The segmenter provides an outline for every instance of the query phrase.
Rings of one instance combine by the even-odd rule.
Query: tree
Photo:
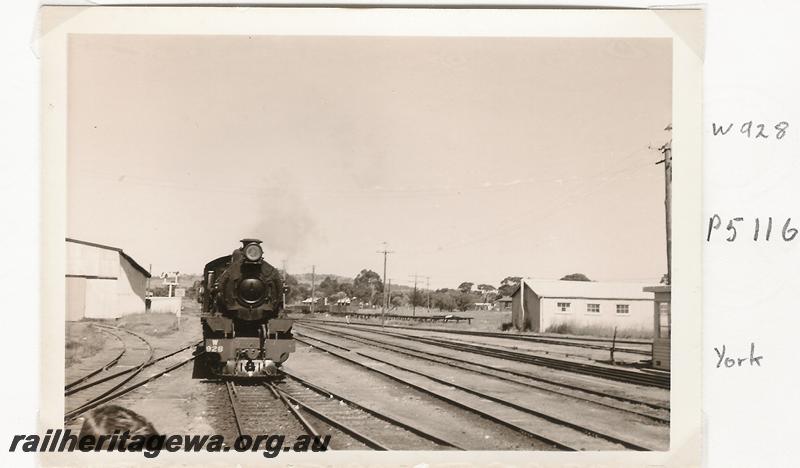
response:
[[[572,281],[582,281],[587,282],[591,281],[587,276],[581,273],[573,273],[565,276],[561,278],[561,280]]]
[[[496,301],[499,298],[498,293],[495,289],[494,291],[491,291],[484,295],[484,299],[483,302],[488,303],[492,303]]]
[[[327,276],[319,283],[318,290],[325,296],[330,296],[340,291],[340,285],[337,279],[331,276]]]
[[[487,302],[487,297],[488,299],[489,294],[495,291],[495,289],[492,285],[486,284],[481,284],[477,286],[477,288],[483,295],[483,302]]]
[[[406,297],[404,293],[400,291],[391,291],[391,297],[389,303],[390,308],[393,309],[405,305],[406,301]]]
[[[478,294],[465,292],[457,289],[452,289],[442,288],[433,293],[432,298],[433,306],[437,308],[441,311],[451,311],[456,310],[465,311],[471,308],[479,298]]]
[[[372,270],[362,269],[360,273],[355,277],[353,284],[353,295],[363,302],[369,303],[371,305],[375,305],[376,295],[379,293],[383,293],[383,283],[380,276]]]
[[[440,289],[432,294],[432,302],[433,306],[441,311],[451,311],[455,309],[456,305],[454,298],[449,293],[449,289]]]
[[[473,307],[475,303],[481,298],[477,294],[461,291],[453,292],[455,304],[457,309],[461,311],[465,311]]]
[[[498,289],[498,293],[502,296],[510,296],[513,292],[519,285],[522,278],[518,276],[508,276],[501,281],[501,285]]]
[[[409,297],[409,301],[411,305],[419,307],[419,306],[423,306],[427,304],[427,296],[424,291],[420,289],[417,289],[410,292]]]
[[[465,293],[469,293],[472,289],[474,283],[470,282],[463,282],[458,286],[458,290]]]
[[[342,282],[344,283],[339,283],[339,291],[343,292],[345,293],[347,297],[351,297],[351,299],[354,295],[354,289],[352,283]]]

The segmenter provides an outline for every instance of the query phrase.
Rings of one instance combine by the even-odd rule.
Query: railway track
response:
[[[615,410],[634,414],[661,424],[669,424],[669,407],[652,402],[630,398],[611,393],[589,389],[524,373],[501,369],[488,365],[447,356],[435,354],[412,348],[354,335],[309,327],[322,333],[363,344],[376,348],[411,357],[415,359],[426,361],[509,382],[537,390],[551,393],[569,398],[579,402],[585,402],[595,405],[611,408]],[[302,336],[308,336],[299,332],[294,332]]]
[[[320,435],[316,428],[291,405],[285,398],[281,396],[271,383],[238,383],[229,380],[224,382],[229,400],[236,437],[278,433],[298,435],[305,434],[316,436]],[[294,420],[285,416],[287,411],[294,416]],[[298,421],[301,427],[297,426]]]
[[[554,369],[618,381],[639,385],[670,389],[670,376],[661,374],[651,374],[627,370],[581,363],[577,362],[527,354],[481,345],[458,343],[441,339],[421,337],[375,330],[369,330],[369,333],[401,339],[460,351],[546,367]],[[339,325],[332,328],[348,328],[344,325]],[[332,327],[327,324],[322,327]]]
[[[95,408],[118,398],[180,367],[194,360],[197,356],[192,356],[174,363],[143,379],[133,381],[145,369],[163,362],[167,359],[192,348],[194,344],[187,345],[157,358],[153,358],[154,350],[147,340],[133,332],[115,327],[99,326],[107,328],[110,332],[119,331],[120,338],[125,342],[124,336],[128,337],[121,357],[113,366],[100,368],[100,372],[92,372],[88,375],[74,381],[69,385],[65,387],[65,405],[67,409],[64,418],[66,423],[72,423],[82,414]],[[79,401],[74,395],[79,392],[86,397]],[[112,373],[115,368],[120,369]]]
[[[73,384],[65,386],[65,396],[67,396],[92,388],[105,382],[134,371],[138,368],[123,369],[113,373],[109,372],[105,375],[101,375],[87,382],[85,382],[99,373],[94,372],[88,376],[75,381]],[[143,366],[142,369],[148,368],[159,362],[171,357],[183,351],[193,348],[203,341],[198,341],[152,359]],[[109,371],[111,368],[101,368],[100,371],[104,370]],[[77,385],[81,383],[85,383],[82,385]]]
[[[116,365],[125,353],[126,349],[125,344],[121,337],[107,329],[95,326],[101,332],[117,340],[121,347],[120,351],[112,359],[100,366],[86,373],[82,376],[65,385],[65,392],[78,385],[90,379],[96,375],[107,370]]]
[[[248,383],[242,384],[231,381],[225,382],[232,413],[236,436],[257,436],[263,434],[285,433],[298,435],[302,433],[319,438],[330,436],[331,449],[382,450],[406,449],[427,450],[443,448],[459,448],[454,444],[443,440],[409,424],[361,405],[284,371],[283,376],[289,378],[281,382]],[[287,420],[281,416],[288,411],[302,428],[287,431]]]
[[[179,368],[195,359],[198,356],[192,356],[168,367],[144,379],[119,389],[114,392],[101,397],[96,397],[90,400],[79,407],[65,413],[65,422],[71,422],[82,414],[101,405],[116,399],[144,385],[149,383],[174,370]]]
[[[88,400],[78,403],[76,398],[70,398],[66,400],[65,405],[69,409],[65,416],[65,420],[94,407],[93,403],[103,399],[115,392],[137,376],[153,358],[154,350],[151,344],[142,336],[134,332],[117,327],[95,324],[93,325],[107,333],[115,335],[123,342],[123,348],[118,359],[114,362],[113,367],[124,368],[127,372],[117,374],[115,379],[109,376],[100,377],[94,385],[86,384],[79,388],[74,383],[69,389],[65,389],[65,394],[73,394],[81,389],[92,388],[93,392]],[[99,376],[104,372],[110,372],[109,367],[104,371],[92,372],[93,376]],[[84,382],[88,379],[79,379],[78,381]]]
[[[522,406],[471,388],[466,387],[441,379],[434,375],[414,370],[358,352],[344,346],[328,343],[312,338],[301,339],[296,337],[297,341],[318,349],[352,364],[401,383],[421,392],[513,430],[547,445],[552,449],[568,451],[585,450],[653,450],[653,448],[633,442],[572,422],[556,417],[533,408]]]
[[[459,445],[432,434],[417,426],[412,421],[399,419],[363,405],[334,392],[312,383],[284,370],[282,374],[289,378],[276,386],[278,391],[286,396],[290,401],[295,403],[304,411],[352,437],[369,448],[376,450],[427,450],[450,449],[464,450]]]
[[[359,327],[387,328],[438,333],[458,335],[498,338],[510,340],[594,349],[609,351],[612,347],[611,342],[616,343],[614,346],[615,352],[637,354],[652,356],[652,341],[624,339],[610,340],[612,339],[580,337],[556,337],[532,334],[528,335],[494,332],[465,330],[426,328],[395,325],[384,325],[365,323],[357,323]],[[335,325],[342,325],[342,321],[301,318],[296,320],[301,323],[319,323]],[[629,345],[638,347],[621,347],[616,344]]]

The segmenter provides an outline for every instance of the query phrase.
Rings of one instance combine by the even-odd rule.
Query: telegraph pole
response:
[[[418,288],[417,290],[418,278],[419,275],[416,273],[412,275],[409,276],[413,277],[414,281],[414,288],[412,298],[412,316],[415,316],[416,304],[417,294]]]
[[[416,305],[417,293],[417,276],[416,272],[413,276],[414,280],[414,286],[412,298],[412,316],[415,316]]]
[[[428,291],[428,302],[427,309],[428,315],[430,315],[431,303],[431,298],[430,281],[430,277],[428,276],[424,278],[426,278],[426,287]]]
[[[667,286],[671,284],[671,206],[672,164],[671,145],[672,141],[671,139],[657,150],[663,154],[663,159],[655,163],[656,165],[664,163],[665,187],[665,212],[666,220],[665,224],[666,228],[667,272],[666,282]],[[671,124],[664,129],[667,131],[672,131]]]
[[[387,243],[383,241],[383,246],[384,246],[382,251],[377,251],[377,253],[382,253],[384,256],[383,281],[384,281],[384,299],[382,304],[381,315],[381,321],[382,329],[384,326],[385,319],[386,299],[386,287],[387,261],[387,255],[395,252],[391,251],[387,251]]]
[[[315,265],[312,265],[312,274],[311,295],[311,304],[310,308],[312,314],[315,310],[315,295],[314,297],[315,291]]]
[[[282,263],[283,269],[283,273],[282,298],[284,309],[286,306],[286,280],[287,276],[286,275],[287,273],[286,268],[287,260],[283,259]]]
[[[387,308],[388,310],[391,305],[391,278],[388,279],[387,296]]]

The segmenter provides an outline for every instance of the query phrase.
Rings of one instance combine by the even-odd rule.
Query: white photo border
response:
[[[223,7],[42,7],[40,17],[40,34],[37,43],[42,61],[42,155],[41,384],[39,430],[63,426],[65,278],[67,115],[67,42],[71,34],[245,35],[487,37],[611,37],[672,38],[673,46],[673,202],[672,367],[670,451],[663,452],[582,452],[578,453],[502,451],[460,452],[367,452],[283,453],[268,463],[284,465],[414,466],[423,463],[432,466],[457,464],[478,465],[631,467],[636,466],[701,466],[702,306],[702,111],[703,11],[699,9],[618,10],[567,9],[363,8]],[[164,453],[146,462],[155,466],[228,466],[233,462],[245,466],[266,463],[260,452],[241,454],[230,452],[222,454]],[[43,454],[41,460],[44,465],[78,466],[144,463],[142,454],[97,453]]]

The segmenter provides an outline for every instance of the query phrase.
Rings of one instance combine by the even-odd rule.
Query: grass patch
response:
[[[441,311],[433,308],[429,314],[425,307],[417,307],[415,316],[440,315],[449,315],[472,318],[471,323],[463,322],[420,322],[408,320],[402,320],[387,318],[385,324],[414,328],[424,328],[448,330],[483,331],[498,331],[504,321],[510,323],[511,312],[509,310],[503,311]],[[324,313],[307,314],[291,312],[290,317],[296,319],[320,319],[346,322],[345,315],[339,315]],[[350,317],[351,323],[381,324],[380,308],[374,309],[360,309],[359,313],[376,314],[373,318],[366,319]],[[405,315],[412,316],[412,308],[403,308],[399,307],[386,312],[389,314]]]
[[[387,320],[386,324],[393,324],[411,327],[453,329],[471,331],[496,331],[500,329],[503,322],[509,322],[511,318],[511,310],[499,311],[472,310],[466,311],[448,311],[438,310],[434,308],[428,313],[426,308],[422,307],[417,307],[415,316],[438,315],[451,315],[461,317],[468,317],[472,318],[471,323],[463,322],[458,323],[452,322],[420,322],[401,320]],[[412,316],[412,309],[409,307],[398,307],[386,313]],[[376,309],[363,309],[359,312],[366,313],[375,313],[380,314],[380,308]],[[379,317],[376,322],[380,323]]]
[[[451,312],[432,309],[430,314],[423,308],[417,308],[416,316],[433,315],[451,315],[472,318],[472,323],[438,322],[421,322],[391,319],[386,319],[386,325],[395,325],[412,328],[496,332],[500,331],[513,335],[542,335],[542,333],[528,331],[520,332],[515,329],[511,320],[511,311],[469,311],[463,312],[457,311]],[[555,324],[548,327],[543,333],[557,335],[564,335],[587,336],[601,338],[612,338],[614,331],[613,326],[601,325],[580,325],[568,322]],[[647,328],[617,328],[617,339],[653,339],[653,330]],[[324,313],[308,314],[292,313],[291,317],[297,319],[320,319],[346,322],[345,316]],[[369,319],[351,317],[349,322],[354,323],[381,324],[379,307],[378,309],[362,309],[358,312],[378,315]],[[388,313],[402,315],[412,315],[411,309],[397,308]]]
[[[580,325],[568,322],[563,322],[548,326],[544,333],[562,334],[567,335],[585,335],[598,337],[611,338],[614,334],[614,327],[607,325]],[[617,328],[617,338],[623,339],[630,338],[653,338],[653,333],[652,329],[634,328]]]
[[[85,358],[96,354],[102,350],[106,344],[106,340],[110,338],[87,322],[78,322],[67,326],[65,340],[65,365],[68,367],[78,363]]]
[[[175,315],[170,313],[141,313],[127,315],[118,320],[117,325],[131,331],[153,337],[161,337],[173,334],[177,331],[177,319]]]

